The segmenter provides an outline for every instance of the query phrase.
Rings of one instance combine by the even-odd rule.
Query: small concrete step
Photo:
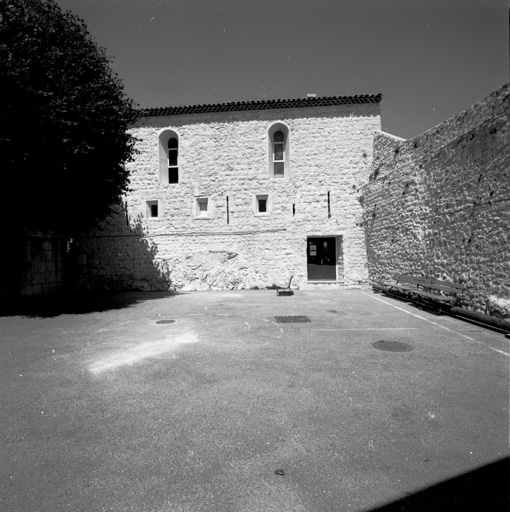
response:
[[[308,280],[306,283],[300,286],[300,290],[308,290],[331,289],[353,289],[370,288],[369,284],[364,282],[356,283],[347,283],[344,281]]]
[[[310,284],[345,284],[345,281],[341,280],[308,280],[307,283]]]
[[[347,286],[344,281],[337,281],[315,280],[308,280],[305,284],[300,287],[304,290],[320,289],[343,288]]]

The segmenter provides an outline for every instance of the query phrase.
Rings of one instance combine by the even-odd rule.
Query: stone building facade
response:
[[[370,181],[363,189],[364,221],[370,280],[383,281],[391,279],[395,271],[434,277],[464,284],[468,287],[464,305],[482,312],[510,299],[510,100],[509,86],[505,85],[472,107],[413,139],[402,140],[381,132],[375,139],[373,165]]]
[[[114,215],[73,245],[82,262],[76,269],[75,282],[78,287],[98,287],[150,289],[172,288],[185,290],[263,288],[286,283],[291,275],[298,287],[320,283],[350,286],[368,278],[361,192],[371,173],[374,135],[381,128],[380,113],[381,94],[342,97],[310,97],[301,99],[256,101],[143,110],[132,133],[138,138],[136,159],[130,164],[131,188]]]

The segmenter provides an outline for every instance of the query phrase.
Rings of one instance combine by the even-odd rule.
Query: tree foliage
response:
[[[63,12],[54,0],[0,0],[0,160],[4,193],[1,202],[6,209],[3,222],[15,223],[21,229],[53,232],[68,236],[92,225],[106,216],[110,208],[129,187],[129,177],[124,165],[133,157],[134,140],[127,130],[136,118],[135,105],[125,94],[122,82],[114,71],[104,49],[96,44],[82,20],[68,12]],[[6,187],[11,179],[15,185]]]

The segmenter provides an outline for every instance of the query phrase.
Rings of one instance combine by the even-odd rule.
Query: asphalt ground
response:
[[[289,512],[423,510],[508,510],[509,400],[510,345],[503,335],[447,316],[437,316],[367,290],[297,291],[293,297],[277,297],[275,291],[197,292],[173,295],[166,293],[130,293],[85,297],[27,313],[0,317],[0,511],[24,511]],[[307,315],[309,323],[278,323],[274,317]],[[401,352],[376,349],[374,343],[383,341],[382,347],[409,349]]]

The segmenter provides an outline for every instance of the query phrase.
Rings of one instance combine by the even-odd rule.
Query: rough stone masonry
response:
[[[293,274],[295,286],[304,286],[308,281],[307,243],[313,236],[316,249],[308,250],[313,255],[327,244],[329,252],[317,265],[329,257],[330,273],[326,280],[334,285],[352,284],[368,278],[366,251],[362,221],[361,190],[370,175],[374,134],[381,128],[379,106],[381,95],[261,101],[143,110],[138,123],[132,130],[138,140],[136,160],[130,164],[131,190],[113,216],[78,242],[74,248],[87,263],[76,268],[76,284],[80,287],[98,287],[152,289],[172,288],[188,290],[262,288],[285,283]]]
[[[364,220],[370,279],[380,281],[391,279],[395,271],[438,278],[466,285],[465,305],[478,311],[510,313],[509,303],[510,295],[510,98],[508,83],[467,110],[413,139],[402,140],[381,132],[374,140],[374,156],[370,181],[363,189]]]
[[[133,132],[138,139],[136,160],[130,164],[131,188],[115,214],[72,246],[81,265],[75,265],[75,285],[80,288],[175,289],[222,289],[261,288],[286,283],[291,274],[297,287],[313,282],[311,259],[322,243],[332,244],[333,266],[327,277],[317,274],[319,281],[337,285],[352,285],[369,278],[375,281],[391,279],[395,271],[430,276],[467,285],[464,306],[483,311],[510,314],[510,207],[509,93],[507,84],[467,110],[413,139],[403,140],[380,131],[380,95],[259,101],[143,110]]]

